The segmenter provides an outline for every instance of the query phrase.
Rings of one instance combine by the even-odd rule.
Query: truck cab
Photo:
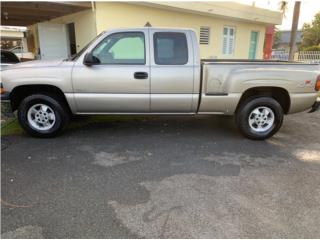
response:
[[[74,98],[77,113],[181,113],[188,114],[195,113],[199,96],[200,64],[198,47],[195,31],[184,29],[140,28],[142,29],[116,29],[104,34],[87,49],[86,53],[76,59],[72,72],[72,81],[74,89]]]

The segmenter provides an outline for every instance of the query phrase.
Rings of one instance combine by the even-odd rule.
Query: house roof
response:
[[[229,19],[234,19],[238,21],[252,22],[256,23],[260,23],[268,25],[280,25],[282,22],[282,13],[279,11],[273,11],[244,4],[233,2],[215,2],[211,1],[203,2],[181,2],[176,1],[168,2],[159,1],[157,2],[134,2],[134,4],[138,4],[167,9],[178,11],[186,12],[209,16],[222,18]]]
[[[38,22],[46,21],[51,19],[69,14],[91,8],[91,2],[40,2],[42,1],[34,2],[7,2],[1,1],[1,25],[20,26],[28,26]]]

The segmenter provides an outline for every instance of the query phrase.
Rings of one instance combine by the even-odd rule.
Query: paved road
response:
[[[83,127],[67,130],[64,135],[54,139],[35,139],[24,135],[2,137],[3,148],[1,165],[2,193],[2,237],[87,238],[160,238],[320,238],[320,112],[311,114],[305,113],[286,117],[284,125],[276,136],[265,142],[252,141],[242,138],[235,129],[232,119],[224,117],[154,117],[90,124]]]

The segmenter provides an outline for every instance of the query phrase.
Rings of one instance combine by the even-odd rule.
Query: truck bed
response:
[[[291,98],[291,103],[290,113],[298,112],[311,106],[314,101],[316,93],[314,89],[316,79],[320,69],[320,65],[289,61],[267,60],[219,59],[202,59],[201,62],[200,105],[198,109],[199,112],[214,112],[224,114],[234,114],[237,105],[243,93],[252,88],[274,88],[283,89],[289,93]],[[296,99],[303,99],[301,106],[296,102],[301,102]]]
[[[318,65],[320,64],[314,63],[306,63],[294,61],[274,60],[262,60],[256,59],[258,60],[240,59],[201,59],[201,64],[253,64],[262,65],[267,64],[265,65],[275,64],[279,65],[283,64],[296,65]]]

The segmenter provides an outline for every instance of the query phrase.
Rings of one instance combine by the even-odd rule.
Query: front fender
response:
[[[15,88],[20,86],[27,85],[36,85],[40,84],[45,85],[52,85],[57,87],[64,92],[71,92],[73,91],[71,79],[71,67],[64,67],[58,66],[56,67],[52,67],[30,68],[15,68],[3,70],[1,73],[1,80],[5,91],[10,92]]]

